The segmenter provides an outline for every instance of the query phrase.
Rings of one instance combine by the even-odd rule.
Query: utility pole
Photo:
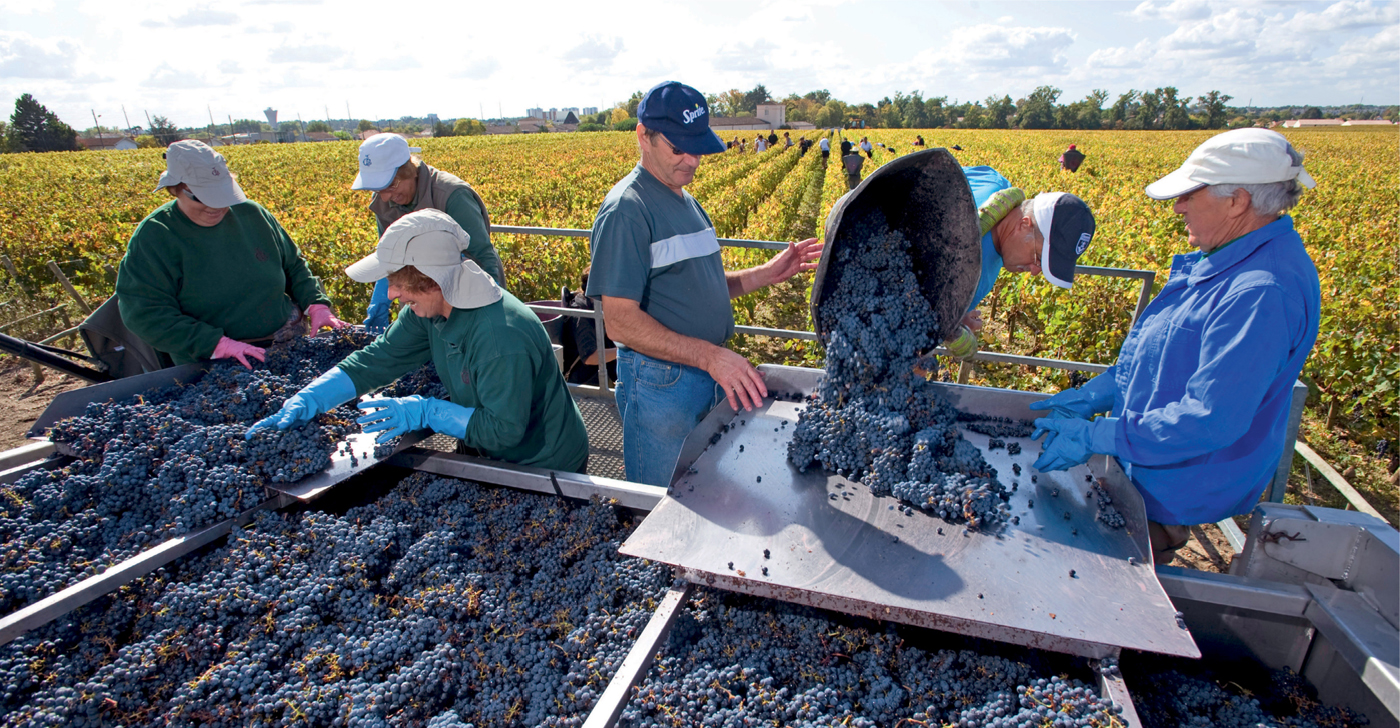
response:
[[[347,99],[346,101],[347,121],[353,120],[350,110],[350,106]]]
[[[98,115],[95,114],[95,110],[90,109],[94,120],[94,124],[97,129],[100,145],[103,138],[101,129],[100,125],[98,121]]]
[[[145,110],[143,110],[147,119],[148,123],[148,128],[147,126],[148,131],[153,131],[153,124],[150,117],[149,112]]]
[[[212,142],[216,134],[215,131],[215,124],[212,115],[212,111],[211,107],[207,104],[206,108],[210,121],[210,146],[213,147]]]
[[[301,139],[302,142],[306,142],[307,140],[306,134],[300,116],[299,111],[297,114],[298,123],[298,127],[300,131]]]
[[[124,108],[124,103],[121,107],[123,112],[124,119],[126,122],[126,127],[128,130],[132,127],[129,122],[129,118]]]

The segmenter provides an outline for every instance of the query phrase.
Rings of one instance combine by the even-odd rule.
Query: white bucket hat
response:
[[[502,294],[495,282],[476,262],[464,257],[470,238],[455,220],[440,210],[426,209],[403,216],[389,226],[381,237],[375,252],[348,267],[345,272],[354,281],[370,284],[409,264],[439,284],[444,297],[453,308],[472,309],[492,304],[501,299]]]
[[[1302,155],[1297,152],[1283,135],[1267,129],[1248,128],[1224,132],[1209,139],[1196,148],[1181,167],[1146,187],[1145,192],[1149,197],[1159,200],[1173,199],[1205,186],[1219,184],[1263,184],[1296,179],[1307,188],[1314,188],[1315,182],[1302,166]]]
[[[183,140],[170,145],[164,154],[168,169],[160,177],[156,191],[184,183],[201,204],[214,208],[224,208],[247,201],[246,196],[229,171],[224,157],[202,142],[195,140]]]
[[[380,133],[372,136],[364,141],[359,148],[359,171],[352,185],[352,190],[362,190],[379,191],[389,186],[393,181],[398,168],[409,161],[412,154],[421,151],[420,147],[410,147],[404,137],[393,133]]]

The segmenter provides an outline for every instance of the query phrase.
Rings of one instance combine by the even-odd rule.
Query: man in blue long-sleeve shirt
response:
[[[1196,149],[1181,168],[1145,188],[1153,199],[1172,199],[1198,252],[1175,256],[1169,281],[1129,332],[1114,366],[1079,389],[1060,393],[1034,407],[1053,410],[1053,416],[1036,420],[1039,430],[1050,433],[1036,469],[1059,470],[1084,462],[1092,452],[1117,456],[1144,497],[1154,552],[1161,562],[1187,541],[1189,527],[1249,511],[1272,478],[1283,452],[1292,386],[1317,338],[1321,290],[1317,271],[1286,213],[1314,182],[1302,166],[1302,157],[1281,134],[1261,129],[1241,129],[1217,135]],[[1086,419],[1106,410],[1111,416]]]

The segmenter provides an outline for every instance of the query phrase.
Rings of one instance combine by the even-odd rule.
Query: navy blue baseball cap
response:
[[[660,84],[649,90],[638,106],[637,112],[639,122],[647,128],[660,132],[676,147],[689,154],[701,155],[725,152],[726,146],[709,127],[709,108],[704,96],[694,88],[678,82],[668,81]]]

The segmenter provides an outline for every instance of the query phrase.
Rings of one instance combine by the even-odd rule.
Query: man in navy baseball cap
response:
[[[723,152],[727,147],[710,128],[708,105],[703,95],[694,88],[678,82],[667,81],[650,89],[637,108],[639,124],[662,134],[678,149],[688,154],[698,156]]]
[[[735,328],[731,299],[815,269],[823,246],[814,238],[794,243],[762,265],[736,272],[725,272],[715,227],[699,202],[685,191],[703,155],[724,152],[726,147],[709,128],[709,108],[701,92],[675,81],[652,87],[638,106],[639,164],[609,191],[596,217],[591,236],[592,261],[586,294],[601,301],[607,332],[619,345],[617,399],[623,426],[625,467],[629,481],[665,486],[671,482],[682,443],[702,417],[724,399],[736,410],[760,406],[767,393],[762,376],[743,356],[725,347]]]

